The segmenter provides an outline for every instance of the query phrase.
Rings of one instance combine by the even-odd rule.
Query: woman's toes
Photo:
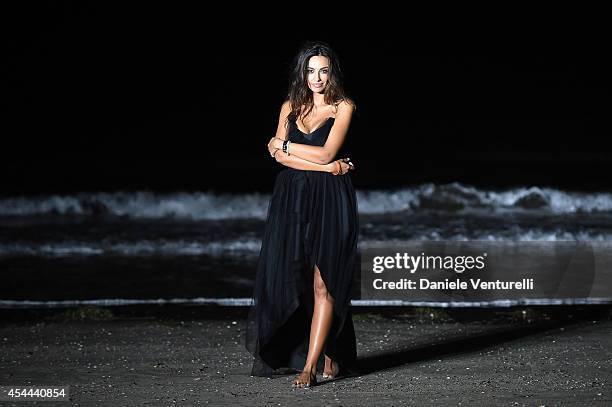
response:
[[[302,371],[298,376],[292,383],[292,387],[296,387],[301,388],[309,387],[316,384],[316,372],[314,373],[307,371]]]

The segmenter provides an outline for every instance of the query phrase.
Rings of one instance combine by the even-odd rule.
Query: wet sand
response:
[[[165,305],[43,310],[0,310],[0,385],[70,385],[71,405],[89,406],[94,405],[270,405],[343,406],[449,405],[602,406],[612,404],[612,308],[607,306],[546,307],[483,309],[468,309],[353,307],[358,347],[358,375],[324,382],[319,375],[319,385],[309,389],[291,389],[294,373],[280,374],[273,378],[250,377],[251,356],[244,347],[244,331],[247,307],[172,306]],[[34,405],[38,403],[5,402],[1,405]],[[43,406],[67,403],[38,402]]]

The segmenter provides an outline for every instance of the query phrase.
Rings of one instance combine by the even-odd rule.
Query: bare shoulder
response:
[[[335,106],[336,113],[336,117],[345,117],[350,118],[355,109],[355,105],[353,101],[350,99],[346,98],[343,100],[338,102]]]
[[[355,104],[351,99],[347,98],[344,99],[337,102],[333,105],[333,109],[335,110],[336,114],[341,114],[352,113],[356,108]]]
[[[287,127],[288,123],[287,119],[291,111],[291,105],[289,100],[286,100],[282,105],[280,111],[277,129],[275,137],[285,140],[287,139]]]
[[[281,108],[281,116],[286,118],[291,111],[291,105],[290,100],[285,100],[282,105]]]

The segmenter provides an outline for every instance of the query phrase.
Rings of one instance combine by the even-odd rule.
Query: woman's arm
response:
[[[291,156],[295,156],[314,163],[323,164],[328,164],[333,160],[343,143],[350,124],[353,111],[353,105],[343,100],[339,105],[334,124],[327,139],[326,143],[322,147],[296,143],[291,143],[289,151]],[[277,131],[277,138],[273,142],[273,148],[282,148],[282,142],[285,138],[283,132]],[[282,137],[279,138],[279,132]]]
[[[350,161],[340,160],[336,160],[327,164],[319,164],[308,161],[292,155],[288,155],[282,152],[282,150],[270,147],[268,152],[272,151],[271,155],[276,159],[276,161],[288,167],[303,170],[327,172],[337,175],[341,175],[345,174],[350,170],[354,168]]]
[[[338,166],[336,163],[320,164],[314,163],[303,159],[296,156],[292,154],[288,155],[280,150],[276,150],[273,154],[276,161],[288,167],[300,170],[319,171],[332,173],[330,172],[338,171]],[[347,171],[343,168],[344,172]]]
[[[346,162],[317,163],[301,158],[292,154],[288,155],[282,151],[282,141],[280,148],[274,148],[272,141],[278,139],[285,140],[287,137],[286,118],[291,111],[289,101],[286,101],[281,108],[277,130],[275,137],[271,141],[268,145],[269,154],[274,157],[276,161],[288,167],[301,170],[317,171],[344,174],[351,168]],[[295,145],[292,143],[291,148]]]

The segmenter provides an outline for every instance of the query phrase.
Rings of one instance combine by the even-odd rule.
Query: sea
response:
[[[3,283],[0,288],[0,308],[64,307],[85,304],[110,305],[137,304],[212,304],[241,306],[249,304],[264,229],[270,194],[257,192],[239,193],[217,193],[213,191],[161,192],[144,190],[140,191],[86,192],[60,195],[15,196],[0,198],[0,271]],[[360,229],[359,248],[364,249],[391,242],[396,243],[420,241],[554,241],[612,242],[612,192],[571,191],[533,186],[494,190],[457,183],[441,184],[426,183],[396,188],[357,190]],[[367,300],[356,295],[352,303],[367,305]]]

